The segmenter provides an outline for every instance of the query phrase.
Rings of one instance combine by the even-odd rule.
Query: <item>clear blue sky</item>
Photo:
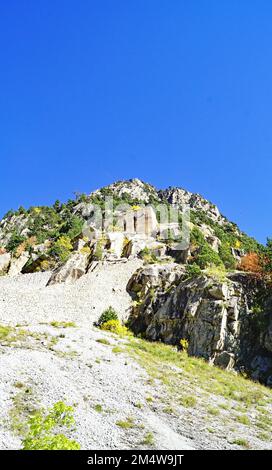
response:
[[[272,144],[272,2],[268,0],[138,0],[133,2],[126,0],[12,0],[0,2],[0,154],[1,162],[0,217],[10,208],[51,203],[56,199],[65,200],[75,191],[87,192],[117,180],[138,177],[159,187],[177,185],[201,194],[216,203],[224,214],[239,224],[241,228],[262,241],[272,233],[271,202]]]

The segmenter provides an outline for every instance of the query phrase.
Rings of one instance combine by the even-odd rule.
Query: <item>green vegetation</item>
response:
[[[224,266],[213,266],[215,265],[207,267],[204,271],[204,273],[208,276],[220,282],[227,282],[227,272]]]
[[[198,227],[194,227],[191,233],[191,244],[193,248],[192,262],[199,266],[200,269],[204,269],[210,265],[223,266],[223,262],[220,258],[218,253],[214,251],[205,239],[202,233]]]
[[[122,323],[118,320],[110,320],[104,323],[100,326],[101,330],[109,331],[120,336],[125,336],[129,334],[129,331],[127,327],[121,324]]]
[[[114,307],[109,306],[101,315],[96,325],[100,327],[105,323],[112,320],[118,320],[118,316],[117,312],[112,308]]]
[[[250,420],[247,415],[238,415],[236,418],[237,421],[242,424],[246,425],[250,425]]]
[[[154,435],[152,432],[147,432],[144,437],[144,438],[140,443],[140,444],[150,446],[154,445],[155,442]]]
[[[193,278],[201,275],[202,273],[202,271],[200,267],[195,263],[190,264],[186,265],[186,268],[185,272],[188,278]]]
[[[118,354],[123,352],[123,349],[117,346],[113,348],[112,351],[113,353]]]
[[[95,411],[99,413],[101,413],[103,410],[103,408],[101,404],[96,404],[94,407]]]
[[[50,255],[58,261],[62,262],[62,263],[67,261],[70,255],[73,248],[73,246],[71,242],[71,240],[68,235],[62,235],[56,240],[52,246],[49,251]]]
[[[217,408],[209,406],[208,405],[207,412],[210,414],[214,416],[218,416],[220,413],[220,412]]]
[[[64,402],[59,401],[52,406],[48,411],[40,410],[30,417],[27,424],[29,430],[23,440],[23,450],[79,450],[80,446],[78,442],[67,437],[65,434],[56,432],[63,428],[67,430],[71,428],[75,423],[73,414],[74,412],[74,408],[65,404]]]
[[[110,345],[111,343],[105,338],[99,338],[95,341],[97,342],[105,345]]]
[[[26,237],[19,234],[17,230],[14,230],[11,235],[10,239],[5,248],[6,248],[7,251],[10,252],[14,253],[21,243],[23,243],[26,239]]]
[[[17,328],[12,326],[2,325],[0,323],[0,344],[7,345],[13,344],[20,340],[24,339],[27,334],[26,330],[22,328]]]
[[[157,342],[149,342],[139,338],[131,337],[127,339],[126,348],[131,357],[135,360],[146,370],[151,380],[159,381],[165,386],[168,397],[171,397],[171,403],[176,403],[186,408],[195,407],[206,414],[208,422],[212,424],[214,419],[220,414],[220,410],[224,410],[224,419],[236,429],[238,423],[248,426],[253,429],[256,437],[262,432],[271,433],[272,427],[269,409],[272,399],[272,391],[265,387],[231,371],[227,371],[211,365],[203,359],[189,356],[186,352],[180,351],[175,347]],[[251,410],[258,413],[257,417],[251,418]],[[152,397],[148,397],[147,401],[152,403]],[[241,414],[237,414],[238,410]]]
[[[116,422],[116,424],[117,426],[122,428],[125,429],[133,428],[135,425],[134,421],[132,417],[129,417],[125,420],[120,420]]]
[[[53,321],[49,324],[52,326],[56,328],[67,328],[72,327],[72,328],[76,327],[76,323],[74,322],[57,321]]]
[[[179,401],[180,404],[185,407],[195,407],[197,403],[197,401],[195,397],[193,396],[187,395],[189,396],[182,396]]]
[[[233,439],[232,444],[235,444],[243,447],[248,448],[250,447],[248,441],[242,438],[238,438],[234,440]]]
[[[10,426],[12,431],[15,435],[24,436],[28,431],[28,427],[27,422],[29,415],[35,413],[37,410],[37,406],[35,402],[33,389],[27,384],[15,382],[13,385],[19,391],[12,398],[12,406],[9,411]]]
[[[229,243],[225,241],[224,240],[221,244],[221,245],[219,248],[219,255],[226,269],[231,270],[235,269],[237,263],[231,251],[231,247]]]

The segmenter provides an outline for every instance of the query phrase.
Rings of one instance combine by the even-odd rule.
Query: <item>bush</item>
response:
[[[69,428],[75,423],[74,417],[73,415],[74,411],[73,407],[67,405],[63,402],[59,401],[46,413],[44,410],[36,412],[28,421],[29,432],[23,441],[23,450],[79,450],[80,446],[78,442],[67,437],[62,433],[58,434],[54,434],[54,430],[64,427]]]
[[[204,269],[210,265],[220,266],[224,265],[223,264],[218,253],[214,251],[205,239],[203,233],[195,226],[191,232],[191,245],[193,248],[194,253],[193,257],[193,261],[202,269]]]
[[[101,327],[103,324],[111,320],[118,320],[118,315],[116,311],[111,306],[103,312],[100,317],[97,323],[97,326]]]
[[[180,341],[180,345],[182,350],[183,351],[187,353],[188,352],[189,344],[188,340],[184,338],[183,337]]]
[[[129,330],[125,326],[121,324],[119,320],[110,320],[102,324],[100,328],[103,330],[111,332],[121,336],[127,335],[129,332]]]
[[[60,233],[65,234],[70,238],[72,239],[79,235],[82,231],[83,224],[83,220],[78,217],[74,215],[71,215],[71,217],[67,219],[63,226],[61,227],[60,232]]]
[[[247,272],[251,272],[257,274],[262,274],[262,269],[261,262],[260,258],[258,254],[253,252],[245,255],[241,260],[239,267],[240,270]]]
[[[58,434],[56,435],[50,435],[37,438],[25,439],[24,444],[23,450],[80,450],[80,446],[78,442],[69,438],[62,434]]]
[[[60,261],[65,263],[68,259],[71,253],[73,247],[70,239],[67,235],[63,235],[54,243],[50,250],[50,254],[52,255]]]
[[[205,274],[211,277],[220,282],[226,282],[227,280],[227,272],[224,266],[216,266],[212,265],[205,269]]]
[[[199,253],[198,253],[195,261],[198,266],[202,269],[204,269],[210,265],[220,266],[224,266],[217,252],[215,252],[207,243],[200,247]]]
[[[188,277],[189,278],[193,278],[201,275],[202,273],[202,272],[200,268],[196,263],[191,263],[193,264],[186,265],[186,269],[185,272]]]
[[[229,270],[235,269],[236,265],[236,261],[234,257],[231,252],[231,249],[229,244],[225,242],[222,242],[221,246],[219,248],[219,255],[226,269],[231,269]]]
[[[14,252],[26,239],[27,238],[21,235],[15,230],[14,230],[9,241],[8,242],[6,246],[6,250],[9,252]]]

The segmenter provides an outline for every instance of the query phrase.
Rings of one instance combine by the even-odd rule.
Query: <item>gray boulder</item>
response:
[[[22,253],[18,258],[14,257],[11,260],[10,266],[9,268],[8,275],[12,277],[17,275],[21,273],[22,270],[26,264],[30,257],[29,253],[25,251],[25,252]]]
[[[0,255],[0,275],[3,275],[7,273],[10,264],[11,258],[11,257],[10,253],[5,253]]]
[[[84,253],[76,252],[69,258],[67,262],[55,270],[49,280],[47,284],[48,286],[53,284],[60,283],[71,283],[75,281],[79,278],[86,273],[89,261],[89,255]]]

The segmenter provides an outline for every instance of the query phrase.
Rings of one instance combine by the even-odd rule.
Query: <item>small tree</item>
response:
[[[113,307],[109,306],[101,315],[97,323],[97,327],[98,325],[99,327],[105,323],[112,320],[118,320],[118,315],[116,311],[115,311]]]
[[[240,270],[247,272],[251,272],[259,275],[262,274],[263,270],[261,265],[261,261],[260,257],[257,253],[253,252],[246,254],[241,260],[239,267]]]

